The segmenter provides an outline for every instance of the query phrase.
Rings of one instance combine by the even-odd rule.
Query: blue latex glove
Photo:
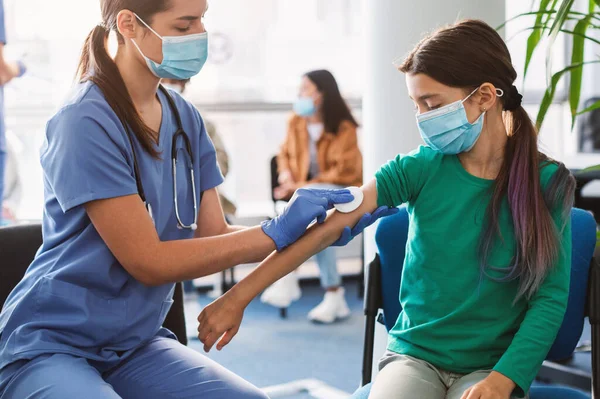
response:
[[[367,213],[363,215],[356,225],[352,229],[349,227],[345,227],[340,237],[332,246],[344,246],[348,244],[353,239],[358,235],[362,233],[364,229],[372,225],[376,221],[381,218],[393,215],[399,212],[399,208],[392,208],[385,206],[383,206],[376,209],[373,214]]]
[[[262,229],[275,243],[278,251],[282,250],[296,241],[304,234],[308,226],[316,219],[318,223],[323,223],[327,216],[327,211],[332,208],[334,204],[338,204],[351,202],[354,198],[350,191],[346,189],[337,190],[317,189],[299,189],[295,193],[282,214],[274,219],[262,223]]]

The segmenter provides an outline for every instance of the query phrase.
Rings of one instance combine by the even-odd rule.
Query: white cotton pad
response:
[[[362,203],[364,199],[364,195],[362,191],[359,187],[349,187],[347,188],[354,197],[354,200],[348,203],[339,204],[335,204],[334,206],[336,210],[342,213],[350,213],[354,211],[359,208]]]

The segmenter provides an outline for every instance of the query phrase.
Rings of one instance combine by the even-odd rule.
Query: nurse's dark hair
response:
[[[515,301],[522,297],[530,298],[537,292],[545,277],[557,261],[562,247],[560,236],[569,220],[574,197],[575,180],[564,165],[551,160],[538,150],[538,132],[521,103],[521,97],[514,85],[517,74],[513,66],[508,48],[499,34],[484,22],[476,20],[464,20],[438,30],[423,39],[408,55],[398,69],[406,74],[424,74],[447,86],[464,89],[465,95],[485,83],[490,83],[504,91],[504,95],[498,98],[503,108],[508,138],[502,167],[492,187],[479,249],[479,255],[482,275],[497,281],[519,280],[519,287]],[[494,248],[505,245],[499,229],[499,216],[506,202],[511,213],[516,243],[514,258],[509,268],[499,268],[489,263],[490,255]],[[558,164],[558,168],[544,189],[540,179],[540,169],[552,163]],[[559,217],[560,224],[555,223],[554,217]]]
[[[322,96],[322,101],[321,110],[325,131],[330,133],[337,134],[340,124],[344,121],[348,121],[356,127],[358,127],[358,124],[341,94],[337,83],[332,73],[327,70],[315,70],[304,74],[315,85]]]
[[[124,43],[124,38],[116,31],[117,17],[120,11],[126,9],[134,12],[142,19],[150,24],[154,15],[170,8],[170,0],[100,0],[102,22],[91,31],[84,44],[77,73],[77,77],[80,82],[87,81],[92,81],[99,87],[108,103],[124,125],[128,125],[131,131],[135,134],[145,151],[157,159],[160,155],[153,145],[153,137],[157,134],[150,127],[146,125],[136,109],[123,79],[114,61],[107,51],[107,40],[111,29],[116,32],[119,44]]]

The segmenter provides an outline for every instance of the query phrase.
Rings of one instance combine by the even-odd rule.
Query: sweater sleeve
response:
[[[313,182],[322,183],[327,183],[341,185],[347,185],[362,181],[362,156],[358,144],[357,131],[356,127],[348,122],[344,122],[343,126],[338,133],[338,137],[334,153],[333,166],[316,177]]]

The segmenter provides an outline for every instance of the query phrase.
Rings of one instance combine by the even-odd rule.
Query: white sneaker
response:
[[[349,317],[351,312],[350,311],[344,297],[345,292],[344,288],[340,288],[336,291],[330,291],[326,292],[323,300],[319,305],[309,312],[308,319],[314,322],[326,324],[330,324],[339,319],[343,319]]]
[[[296,273],[291,273],[279,280],[265,290],[261,296],[261,300],[262,302],[278,308],[286,308],[290,306],[292,302],[300,299],[301,295],[301,291]]]

